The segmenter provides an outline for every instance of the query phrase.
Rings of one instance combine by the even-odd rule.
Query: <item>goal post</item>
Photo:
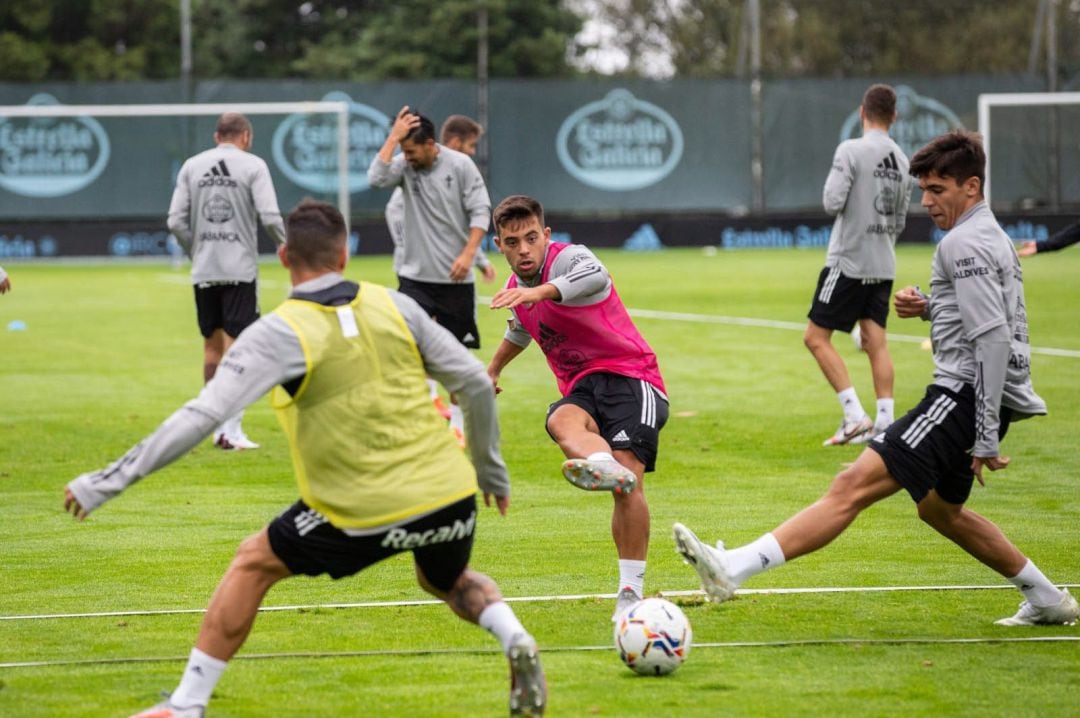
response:
[[[985,93],[978,96],[978,129],[982,136],[987,157],[984,193],[986,200],[990,202],[996,167],[999,188],[997,194],[999,202],[1061,204],[1080,203],[1080,190],[1072,189],[1068,198],[1061,198],[1061,176],[1072,176],[1073,169],[1080,166],[1080,92],[1020,92],[1016,93]],[[1038,167],[1033,172],[1043,173],[1046,191],[1041,197],[1030,177],[1032,166]],[[995,117],[994,110],[1014,109],[1013,117]],[[1024,114],[1023,109],[1033,108],[1039,115]],[[1008,192],[1002,187],[1007,177],[1009,183]],[[1032,189],[1029,195],[1020,195],[1026,189]],[[1068,168],[1061,168],[1062,161],[1068,162]]]
[[[336,167],[337,203],[348,228],[350,219],[349,117],[350,107],[346,101],[318,101],[284,102],[140,104],[109,104],[87,105],[44,104],[0,106],[0,120],[11,118],[102,117],[166,117],[215,116],[230,112],[254,115],[327,114],[336,116]]]

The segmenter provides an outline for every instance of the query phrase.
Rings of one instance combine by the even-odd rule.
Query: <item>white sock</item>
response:
[[[1034,606],[1041,607],[1053,606],[1060,602],[1062,593],[1038,568],[1032,561],[1028,561],[1018,575],[1009,579],[1023,594],[1026,600]]]
[[[644,596],[644,580],[646,565],[646,561],[642,560],[635,560],[619,559],[618,562],[620,578],[619,583],[619,590],[628,586],[635,590],[638,596]]]
[[[772,533],[768,533],[752,542],[743,546],[726,552],[729,570],[736,583],[740,585],[749,578],[770,569],[780,566],[786,562],[780,546]]]
[[[527,632],[508,604],[502,601],[488,605],[478,617],[478,624],[499,640],[505,653],[509,652],[510,643],[514,636]]]
[[[214,658],[196,648],[193,648],[179,685],[172,693],[170,697],[172,704],[179,707],[200,706],[204,707],[208,704],[213,690],[227,665],[226,661]]]
[[[433,400],[438,397],[438,383],[434,380],[429,378],[426,380],[427,386],[428,384],[430,398]]]
[[[449,425],[453,428],[455,428],[464,433],[464,418],[461,406],[455,403],[451,403],[450,408],[450,416]]]
[[[586,457],[588,461],[615,461],[614,457],[610,453],[606,452],[596,452]]]
[[[837,398],[840,403],[844,413],[845,421],[852,422],[858,421],[865,416],[865,412],[862,407],[854,387],[850,387],[837,393]]]
[[[881,427],[885,427],[892,424],[894,420],[894,398],[879,398],[877,401],[877,414],[875,420],[875,426]]]

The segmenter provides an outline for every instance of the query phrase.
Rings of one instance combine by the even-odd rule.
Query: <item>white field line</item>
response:
[[[629,314],[634,317],[702,323],[758,327],[799,331],[805,331],[806,323],[800,323],[763,319],[657,311],[641,309],[628,309]],[[1033,347],[1030,353],[1073,358],[1080,358],[1080,351],[1046,347]],[[928,337],[887,333],[887,340],[897,342],[923,343]]]
[[[779,329],[804,332],[807,323],[802,323],[768,319],[660,311],[644,309],[628,308],[628,313],[634,317],[672,321]],[[1080,350],[1073,350],[1045,347],[1031,347],[1031,353],[1072,358],[1080,358]],[[928,339],[924,336],[919,336],[888,333],[887,340],[896,342],[921,343]],[[490,297],[477,297],[477,302],[484,304],[490,304]]]
[[[692,650],[712,648],[774,648],[816,646],[869,645],[891,645],[998,644],[1079,642],[1080,636],[1038,636],[1002,637],[945,638],[882,638],[802,639],[771,641],[749,641],[693,643]],[[480,655],[501,653],[496,647],[484,648],[448,648],[314,652],[292,652],[249,654],[240,653],[232,660],[307,659],[387,657],[389,656],[410,657],[436,655]],[[0,663],[0,669],[42,667],[83,666],[180,662],[188,660],[186,656],[176,656],[26,661]],[[543,646],[544,654],[554,653],[614,650],[609,644],[588,646]]]
[[[982,590],[1011,589],[1010,585],[945,585],[939,586],[822,587],[753,589],[737,589],[736,595],[775,595],[922,591]],[[0,616],[0,621],[38,620],[82,618],[105,618],[135,616],[205,614],[206,608],[189,609],[154,609],[119,611],[18,615]],[[305,605],[261,606],[258,612],[308,611],[322,609],[386,608],[395,607],[442,605],[443,601],[436,599],[411,600],[315,604]],[[616,593],[505,597],[506,602],[543,602],[615,599]],[[658,595],[665,597],[684,597],[705,596],[702,590],[659,591]],[[1057,584],[1069,588],[1080,587],[1080,584]]]

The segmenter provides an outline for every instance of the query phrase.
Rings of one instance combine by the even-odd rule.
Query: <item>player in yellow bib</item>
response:
[[[348,255],[344,220],[332,205],[305,199],[287,218],[287,242],[279,253],[294,287],[287,301],[244,331],[226,354],[217,373],[200,394],[108,468],[76,477],[65,489],[65,507],[80,519],[139,479],[186,453],[226,418],[273,389],[272,401],[289,441],[301,499],[243,543],[214,594],[181,682],[167,700],[139,714],[140,718],[200,718],[228,661],[245,641],[264,594],[279,580],[298,574],[346,577],[399,552],[412,552],[420,586],[445,601],[461,618],[478,624],[498,638],[511,664],[510,715],[542,716],[546,703],[546,686],[536,645],[489,577],[468,568],[476,520],[476,491],[505,514],[509,504],[509,479],[499,449],[494,390],[484,366],[408,297],[374,284],[349,282],[342,274]],[[431,375],[462,399],[472,464],[459,449],[429,399],[424,376]]]

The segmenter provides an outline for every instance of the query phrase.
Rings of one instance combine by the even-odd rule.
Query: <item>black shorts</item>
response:
[[[256,321],[259,317],[257,282],[244,282],[212,283],[194,285],[194,290],[198,323],[203,338],[209,338],[216,329],[222,329],[231,337],[235,338],[248,326]]]
[[[867,445],[881,456],[891,476],[906,489],[917,504],[933,489],[946,502],[963,505],[969,497],[974,478],[971,468],[973,447],[975,442],[975,405],[974,390],[968,384],[958,393],[939,386],[930,385],[922,402]],[[1010,423],[1011,410],[1001,407],[999,437],[1003,439]]]
[[[442,326],[448,330],[466,347],[476,349],[480,348],[480,342],[476,319],[475,286],[471,283],[447,284],[420,282],[399,276],[399,291],[413,299]]]
[[[889,308],[889,302],[893,284],[892,280],[866,280],[851,278],[843,275],[838,267],[824,267],[820,274],[808,318],[816,325],[829,329],[850,332],[859,319],[868,318],[885,329]]]
[[[646,381],[609,373],[600,372],[587,375],[578,381],[566,397],[550,405],[548,417],[560,406],[570,404],[580,407],[595,420],[602,436],[614,450],[630,450],[645,466],[645,472],[654,472],[658,449],[659,430],[665,425],[669,415],[669,403],[660,391]]]
[[[468,564],[471,553],[476,517],[476,501],[474,495],[399,526],[360,536],[352,536],[331,525],[321,513],[298,501],[271,522],[268,527],[269,542],[274,553],[292,573],[316,576],[326,573],[335,579],[351,576],[384,559],[404,551],[412,551],[415,562],[431,585],[444,592],[449,591]]]

